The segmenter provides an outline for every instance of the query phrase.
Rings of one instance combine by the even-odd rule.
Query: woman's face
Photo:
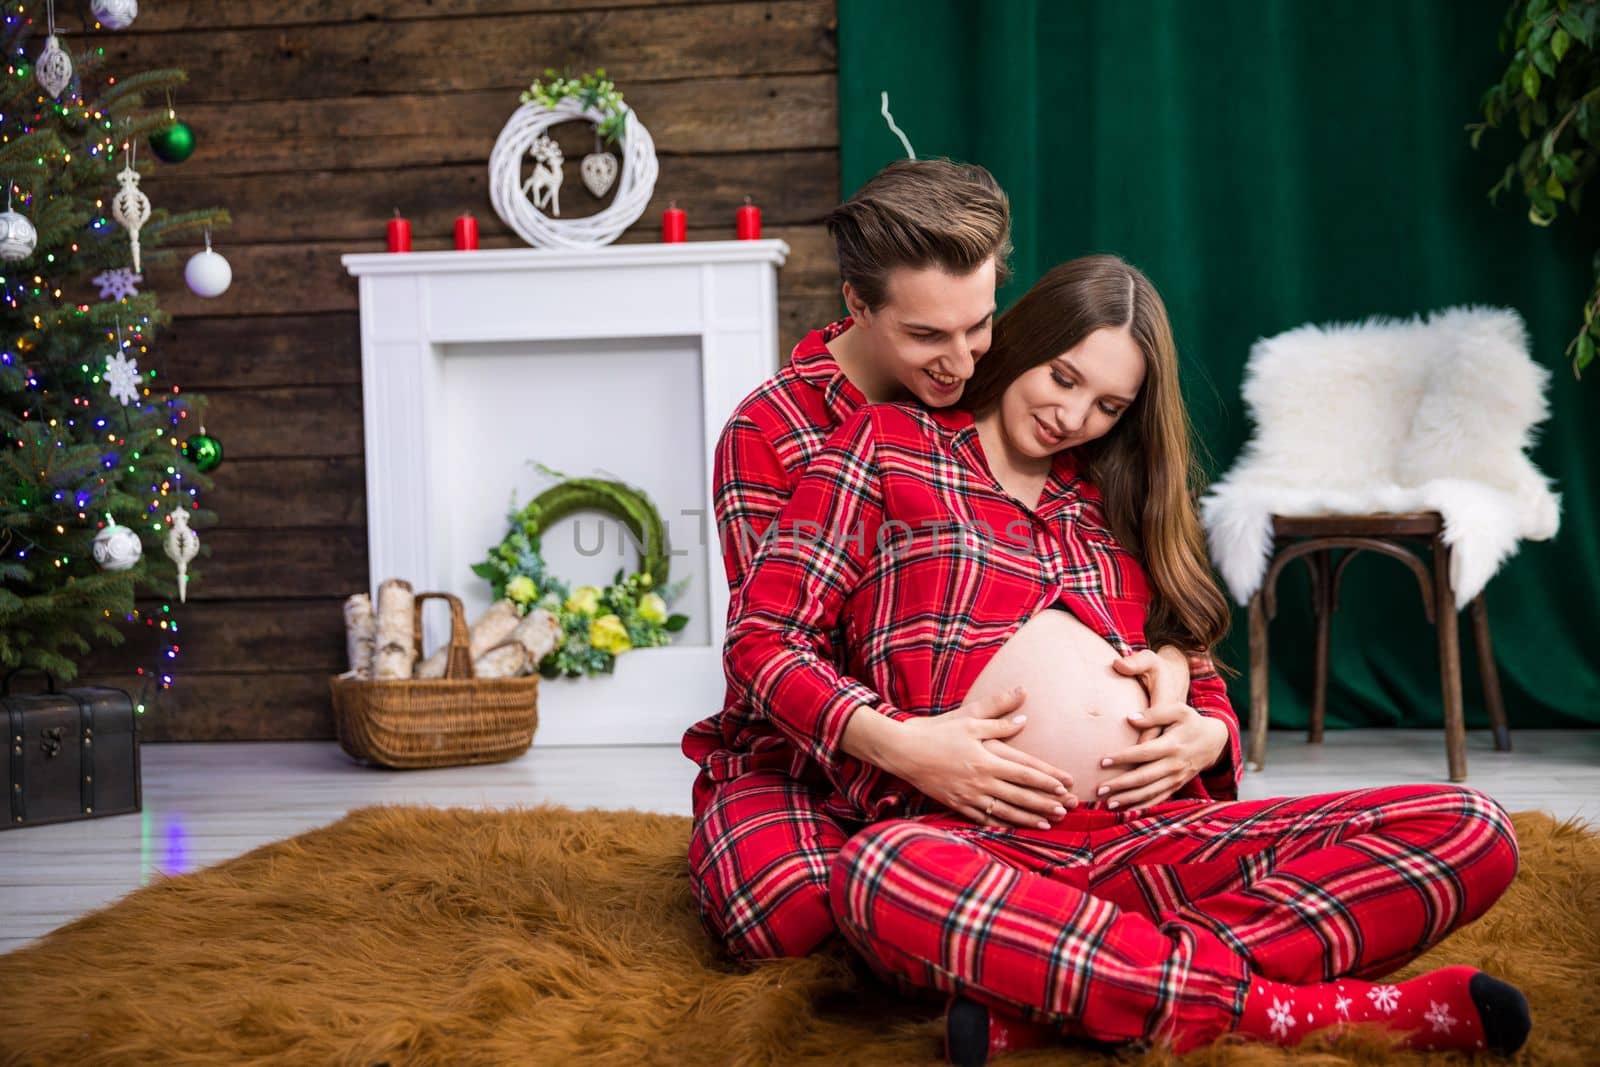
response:
[[[874,311],[852,307],[858,327],[865,326],[872,335],[877,388],[885,395],[892,394],[894,384],[916,396],[926,407],[947,407],[959,399],[977,361],[990,347],[995,304],[995,265],[992,257],[967,275],[955,275],[938,268],[897,268],[890,273],[885,290],[885,304]]]
[[[1093,332],[1077,346],[1022,374],[1002,393],[999,407],[1000,427],[1014,456],[1041,459],[1104,436],[1121,420],[1145,381],[1145,359],[1127,328],[1102,328]]]

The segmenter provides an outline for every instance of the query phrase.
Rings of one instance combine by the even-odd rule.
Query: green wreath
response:
[[[472,572],[491,583],[494,599],[511,598],[522,615],[538,607],[551,612],[559,621],[564,640],[537,665],[541,675],[551,678],[612,673],[617,656],[633,648],[664,646],[688,623],[687,615],[667,613],[667,604],[676,599],[688,581],[668,585],[669,565],[664,524],[645,493],[617,481],[576,477],[546,490],[520,510],[514,506],[508,517],[512,531]],[[598,511],[623,521],[641,547],[641,569],[627,576],[620,568],[608,587],[584,586],[574,589],[548,571],[540,551],[541,536],[552,524],[578,511]]]

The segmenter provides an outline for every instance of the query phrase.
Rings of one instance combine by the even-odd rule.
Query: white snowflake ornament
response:
[[[129,231],[133,270],[138,273],[141,269],[139,235],[140,230],[151,214],[151,205],[149,199],[139,188],[140,174],[134,169],[131,159],[118,175],[119,189],[112,200],[112,217]]]
[[[136,360],[123,352],[119,351],[108,357],[106,375],[112,397],[118,400],[125,406],[136,401],[138,397],[139,371]]]
[[[1435,1032],[1448,1032],[1457,1021],[1452,1015],[1448,1004],[1430,1000],[1430,1010],[1425,1014],[1425,1018],[1431,1023]]]
[[[165,538],[164,551],[176,564],[180,602],[186,602],[187,564],[197,556],[199,545],[198,535],[189,528],[189,513],[181,508],[174,508],[168,516],[172,527]]]
[[[100,288],[100,300],[121,300],[139,295],[136,285],[143,282],[142,275],[128,268],[115,268],[106,270],[95,276],[92,280]]]

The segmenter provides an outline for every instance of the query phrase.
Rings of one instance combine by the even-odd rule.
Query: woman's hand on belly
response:
[[[1026,718],[1012,714],[1026,697],[1020,687],[986,697],[966,700],[956,711],[899,722],[902,734],[881,765],[933,800],[975,822],[1047,829],[1078,802],[1071,792],[1071,776],[1004,743],[1023,729]]]
[[[1191,672],[1187,655],[1178,646],[1167,644],[1158,651],[1147,649],[1114,659],[1113,667],[1120,674],[1138,679],[1145,689],[1151,704],[1185,703],[1187,699],[1191,680]]]
[[[1215,763],[1228,743],[1227,726],[1219,720],[1204,716],[1186,703],[1153,705],[1135,724],[1145,728],[1139,744],[1104,757],[1103,765],[1126,766],[1130,769],[1102,783],[1095,799],[1106,807],[1121,810],[1150,806],[1168,799],[1192,779]],[[1151,730],[1162,730],[1159,736],[1147,741]]]
[[[1060,782],[1069,791],[1063,796],[1052,786],[1050,791],[1069,812],[1079,806],[1080,802],[1075,792],[1076,784],[1071,773],[1033,754],[1023,751],[1007,741],[999,739],[990,739],[983,742],[985,748],[997,756],[1043,773],[1053,782]]]

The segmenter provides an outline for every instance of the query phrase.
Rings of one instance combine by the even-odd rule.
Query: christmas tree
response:
[[[178,566],[163,553],[178,509],[198,531],[215,520],[200,504],[215,441],[202,435],[203,398],[184,393],[158,374],[157,330],[171,322],[152,292],[137,292],[145,271],[167,267],[177,255],[160,247],[181,241],[193,253],[205,233],[230,221],[223,210],[152,211],[136,177],[151,170],[153,147],[169,159],[184,159],[193,137],[171,109],[172,92],[187,79],[180,70],[155,70],[124,77],[103,73],[94,37],[54,23],[54,10],[31,0],[5,3],[0,64],[0,179],[9,202],[0,218],[0,668],[39,667],[66,681],[78,676],[80,658],[100,644],[122,644],[127,627],[153,635],[151,652],[130,681],[140,710],[169,684],[180,641],[172,601],[180,600]]]

